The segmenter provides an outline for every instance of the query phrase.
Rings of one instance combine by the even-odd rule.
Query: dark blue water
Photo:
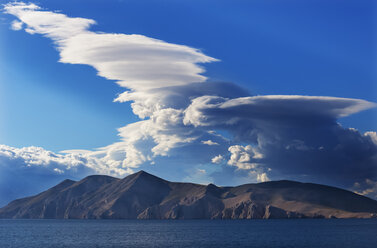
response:
[[[377,248],[377,220],[313,220],[302,220],[206,220],[162,221],[99,220],[0,220],[0,248],[17,247],[39,248],[50,247],[78,247],[82,248],[97,247],[214,247],[218,248],[227,247],[301,247],[305,248],[324,247],[334,248],[338,247]]]

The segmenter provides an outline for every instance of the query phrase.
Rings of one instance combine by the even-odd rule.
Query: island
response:
[[[79,181],[65,180],[57,185],[37,195],[12,201],[6,206],[0,209],[0,218],[20,219],[265,219],[288,218],[377,218],[377,201],[361,195],[342,189],[318,184],[297,182],[284,180],[242,185],[234,187],[220,187],[213,184],[203,185],[191,183],[170,182],[143,171],[139,171],[122,179],[101,175],[95,175],[89,176]]]

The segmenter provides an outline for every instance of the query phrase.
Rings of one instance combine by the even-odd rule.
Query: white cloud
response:
[[[369,137],[376,146],[377,144],[377,132],[369,131],[367,132],[365,132],[364,135],[365,137]]]
[[[183,144],[190,143],[197,139],[195,132],[182,125],[182,109],[166,108],[164,100],[164,92],[160,90],[167,87],[188,85],[192,83],[205,81],[206,77],[200,74],[205,70],[197,64],[213,62],[218,60],[203,54],[200,50],[187,46],[175,44],[137,34],[120,34],[92,32],[88,28],[96,22],[90,19],[69,17],[63,14],[44,10],[34,4],[15,2],[4,5],[4,11],[15,16],[26,26],[25,31],[34,34],[41,34],[53,40],[60,54],[60,62],[72,64],[85,64],[94,67],[100,76],[116,81],[119,85],[131,90],[120,94],[116,100],[120,102],[131,101],[134,113],[147,120],[134,123],[119,129],[119,134],[122,141],[101,149],[96,153],[85,153],[88,154],[95,154],[113,165],[134,168],[158,155],[166,156],[170,150]],[[147,143],[151,150],[140,149],[137,144],[142,142]],[[117,157],[113,158],[114,150]],[[188,100],[190,96],[185,96]]]
[[[63,170],[56,168],[54,168],[54,171],[59,174],[63,174],[65,172]]]
[[[229,147],[230,157],[228,165],[237,167],[238,169],[254,171],[258,169],[263,171],[267,168],[272,168],[274,175],[281,175],[293,177],[297,180],[310,180],[334,185],[336,181],[337,186],[349,187],[356,181],[365,179],[368,174],[376,176],[377,148],[375,140],[376,135],[373,131],[361,135],[358,130],[345,128],[337,123],[337,119],[377,105],[364,100],[347,98],[308,96],[258,96],[231,98],[207,95],[193,99],[191,105],[185,109],[183,122],[187,125],[199,128],[225,130],[232,134],[231,143],[240,143],[253,144],[253,146],[246,146],[234,145]]]
[[[57,46],[61,57],[59,62],[74,64],[84,64],[92,66],[97,69],[99,75],[108,79],[115,80],[123,87],[137,91],[176,85],[183,85],[188,83],[205,81],[207,77],[200,75],[205,70],[196,63],[204,63],[213,62],[218,60],[205,55],[197,49],[182,45],[174,44],[140,35],[134,34],[129,35],[121,34],[92,32],[88,28],[96,22],[90,19],[69,17],[63,14],[50,11],[43,11],[37,5],[14,2],[5,5],[4,9],[6,13],[14,15],[26,25],[26,31],[35,34],[41,34],[53,40]],[[122,100],[121,96],[118,100]]]
[[[204,141],[200,141],[202,142],[200,143],[211,146],[216,145],[220,145],[216,142],[211,141],[213,140],[208,140]]]
[[[17,169],[18,166],[23,167],[42,169],[46,171],[57,172],[60,174],[72,175],[85,175],[88,173],[106,174],[116,176],[121,176],[125,175],[129,172],[119,166],[112,166],[105,161],[95,156],[96,152],[91,152],[79,154],[72,153],[64,154],[60,154],[48,151],[40,147],[36,147],[32,146],[30,147],[16,148],[4,145],[0,145],[0,164],[3,168],[11,166],[13,167],[10,169]]]
[[[82,156],[74,155],[70,154],[66,155],[57,154],[43,149],[39,147],[32,147],[16,148],[3,145],[0,145],[0,206],[9,202],[17,198],[35,194],[50,187],[67,178],[76,179],[81,178],[89,174],[104,173],[111,173],[111,170],[103,170],[101,165],[95,163],[93,158],[88,159]]]
[[[63,14],[54,12],[47,11],[43,11],[40,7],[34,4],[26,4],[22,2],[12,2],[4,5],[4,12],[16,16],[19,20],[25,24],[25,31],[31,34],[42,34],[54,40],[58,44],[62,45],[68,39],[82,33],[88,32],[87,30],[89,26],[95,24],[95,21],[93,20],[82,18],[70,18]]]
[[[282,104],[279,109],[281,111],[285,114],[294,108],[297,112],[292,114],[300,114],[310,112],[314,115],[318,114],[321,115],[328,115],[334,118],[338,118],[347,116],[377,106],[375,103],[369,102],[364,100],[348,98],[344,98],[325,96],[313,96],[291,95],[267,95],[263,96],[257,96],[232,99],[226,102],[222,106],[222,108],[228,108],[244,106],[262,106],[267,110],[276,110],[276,105]],[[300,103],[300,106],[296,105]]]
[[[114,152],[90,151],[86,152],[62,154],[49,151],[42,148],[33,146],[29,147],[17,148],[4,145],[0,145],[0,206],[14,199],[38,193],[51,187],[63,180],[68,178],[78,180],[86,176],[93,174],[103,174],[117,177],[121,177],[134,172],[131,167],[123,167],[121,162],[124,158],[119,156]]]
[[[11,23],[11,29],[16,31],[21,30],[23,26],[23,22],[22,22],[15,20]]]
[[[188,83],[205,81],[206,77],[199,75],[205,71],[195,63],[206,63],[216,61],[216,60],[203,54],[199,50],[186,46],[173,44],[141,35],[109,34],[102,34],[90,32],[74,36],[66,40],[63,45],[59,47],[61,50],[61,58],[59,62],[77,64],[87,64],[92,66],[97,69],[99,75],[112,80],[118,80],[118,85],[137,91],[141,91],[150,89],[170,86],[183,85]]]
[[[228,149],[230,153],[231,153],[230,158],[227,163],[229,165],[237,167],[239,169],[256,169],[258,166],[258,160],[264,156],[256,150],[258,149],[249,145],[245,146],[237,145],[233,145],[235,146],[230,146]]]
[[[370,132],[360,135],[358,131],[345,129],[336,123],[337,119],[375,106],[374,103],[356,99],[316,96],[284,96],[280,95],[262,96],[248,96],[246,91],[232,84],[205,82],[204,69],[198,64],[214,62],[218,60],[204,54],[200,50],[187,46],[170,43],[141,35],[105,33],[89,31],[90,26],[95,24],[94,20],[82,18],[72,18],[60,13],[43,10],[34,4],[16,2],[5,5],[4,11],[18,18],[12,25],[15,29],[23,28],[29,34],[40,34],[53,40],[60,55],[60,62],[72,64],[85,64],[94,67],[102,77],[113,80],[128,90],[118,95],[115,101],[121,102],[130,101],[134,113],[144,120],[133,123],[119,129],[120,141],[94,151],[76,150],[67,150],[65,155],[52,153],[39,148],[7,148],[2,150],[4,158],[35,168],[44,168],[50,173],[65,175],[79,168],[103,174],[122,175],[133,172],[137,168],[146,164],[153,164],[156,159],[164,157],[184,160],[183,166],[210,162],[221,163],[224,159],[223,154],[230,151],[230,157],[226,165],[218,167],[237,171],[235,173],[253,173],[252,180],[265,181],[274,176],[269,171],[283,175],[295,176],[310,175],[314,179],[322,179],[325,173],[329,182],[340,182],[346,184],[365,178],[366,171],[373,175],[375,171],[376,139],[376,132]],[[226,139],[212,130],[221,130],[229,133],[230,138]],[[167,160],[160,160],[159,167],[163,165]],[[195,174],[201,175],[200,171],[190,171]]]
[[[211,162],[217,164],[221,163],[224,159],[225,158],[221,155],[218,155],[214,157],[211,159]]]
[[[258,174],[257,177],[257,181],[260,182],[265,182],[270,181],[270,180],[267,175],[266,173],[260,173],[262,174]]]
[[[365,100],[333,97],[311,96],[297,96],[268,95],[264,96],[254,96],[229,99],[217,96],[204,96],[193,99],[192,103],[185,111],[184,123],[196,126],[211,126],[226,125],[230,126],[245,119],[265,121],[273,120],[287,122],[292,121],[296,121],[301,117],[304,121],[306,117],[314,118],[324,118],[335,119],[347,116],[360,111],[371,108],[376,106],[376,104]],[[217,113],[213,117],[206,113]]]

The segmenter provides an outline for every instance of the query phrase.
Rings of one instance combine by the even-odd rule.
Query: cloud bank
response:
[[[363,135],[354,129],[345,129],[336,122],[337,119],[374,106],[375,104],[361,100],[329,97],[287,96],[258,96],[227,99],[215,96],[203,96],[193,100],[191,105],[185,111],[184,123],[199,127],[208,127],[230,131],[235,141],[252,144],[247,146],[237,145],[229,147],[231,156],[227,163],[240,169],[250,169],[263,168],[263,173],[274,175],[283,175],[303,180],[316,181],[320,178],[323,183],[330,184],[334,183],[351,185],[355,180],[363,180],[368,177],[376,178],[377,154],[377,148],[375,142],[375,132],[368,132]]]
[[[203,64],[218,61],[197,49],[147,37],[142,35],[92,32],[89,28],[97,22],[90,19],[69,17],[63,14],[45,10],[34,4],[15,2],[4,5],[4,12],[17,18],[11,25],[12,30],[23,30],[28,33],[41,35],[52,40],[59,54],[61,63],[89,65],[96,69],[99,76],[112,80],[125,89],[114,101],[131,103],[133,111],[141,120],[119,129],[120,141],[92,151],[67,150],[65,155],[52,153],[38,148],[27,148],[19,149],[3,146],[4,151],[0,155],[3,171],[20,171],[22,178],[28,174],[33,177],[41,172],[54,178],[80,177],[85,174],[96,173],[124,176],[138,168],[166,171],[191,180],[210,181],[221,184],[232,184],[280,179],[290,179],[315,182],[350,188],[367,195],[373,195],[375,187],[372,182],[377,181],[377,135],[373,131],[362,134],[356,130],[344,128],[337,123],[337,119],[374,107],[374,103],[356,99],[316,96],[289,96],[283,95],[253,96],[235,84],[206,82]]]

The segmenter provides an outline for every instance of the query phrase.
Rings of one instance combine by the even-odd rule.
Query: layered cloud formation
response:
[[[231,154],[228,164],[243,169],[268,168],[271,175],[283,175],[313,181],[320,179],[327,183],[344,183],[351,184],[356,180],[362,180],[369,176],[376,177],[377,153],[374,132],[369,132],[363,135],[354,129],[344,129],[336,122],[337,118],[345,116],[373,106],[374,104],[361,100],[329,97],[285,96],[259,96],[230,99],[214,96],[203,96],[193,100],[191,104],[185,111],[184,123],[193,125],[197,127],[208,127],[227,130],[233,134],[234,139],[240,142],[254,144],[245,146],[238,145],[229,147]]]
[[[112,34],[89,31],[90,26],[95,24],[94,20],[69,17],[63,14],[44,10],[36,5],[16,2],[4,5],[4,12],[18,18],[10,26],[15,30],[24,30],[31,34],[39,34],[51,39],[59,53],[61,63],[84,64],[94,67],[100,76],[112,80],[127,90],[116,97],[116,102],[131,102],[133,112],[142,119],[119,129],[120,141],[94,151],[67,150],[65,155],[52,153],[39,148],[27,148],[19,149],[3,146],[0,155],[0,168],[3,176],[12,171],[21,177],[47,174],[50,178],[79,177],[91,173],[98,173],[123,176],[139,168],[158,168],[180,172],[182,178],[194,180],[197,174],[201,182],[210,181],[221,184],[229,184],[280,179],[291,179],[315,182],[350,188],[367,195],[374,195],[377,178],[377,136],[375,132],[359,133],[356,129],[345,129],[337,123],[338,119],[375,106],[375,104],[364,100],[332,97],[274,95],[270,96],[252,96],[245,90],[232,83],[207,83],[200,64],[219,61],[195,49],[187,46],[168,43],[141,35]],[[4,185],[13,185],[4,180]]]

